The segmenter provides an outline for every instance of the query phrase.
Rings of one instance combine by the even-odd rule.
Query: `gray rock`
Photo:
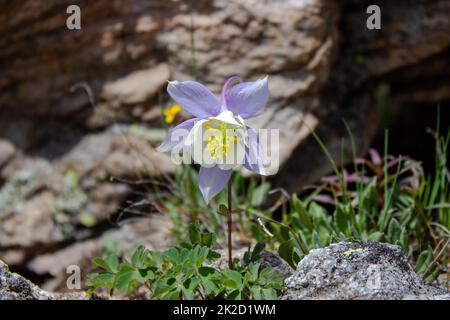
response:
[[[8,266],[0,259],[0,300],[86,300],[90,297],[83,292],[77,291],[62,294],[58,293],[53,293],[43,290],[28,280],[16,273],[11,272]]]
[[[10,272],[9,268],[4,262],[0,260],[0,300],[51,300],[56,299],[54,295],[43,290],[38,287],[27,280],[21,276],[15,273]]]
[[[442,290],[424,283],[409,264],[399,246],[375,242],[366,244],[348,243],[337,243],[325,248],[312,250],[298,265],[295,273],[285,280],[286,290],[282,298],[284,300],[317,299],[329,299],[333,300],[350,299],[384,299],[389,300],[408,299],[441,299],[450,300],[450,295]]]
[[[114,227],[109,220],[120,212],[123,201],[133,193],[132,184],[122,183],[118,180],[122,177],[128,181],[134,181],[143,173],[155,176],[172,172],[176,166],[169,160],[167,155],[155,151],[149,142],[132,133],[126,127],[121,131],[117,128],[86,135],[65,154],[53,160],[36,158],[25,160],[7,169],[11,172],[0,190],[0,258],[12,265],[17,265],[39,253],[53,252],[57,247],[96,236],[97,229],[91,227],[104,223]],[[135,206],[134,213],[147,206],[139,207]],[[107,178],[111,176],[117,179],[111,181]]]
[[[102,93],[102,97],[108,100],[118,99],[122,104],[132,104],[141,103],[147,101],[157,93],[165,84],[170,75],[168,65],[164,63],[153,68],[134,71],[132,73],[113,82],[105,84],[104,89]]]

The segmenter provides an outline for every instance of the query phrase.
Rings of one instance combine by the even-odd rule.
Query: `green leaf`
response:
[[[220,204],[218,208],[218,213],[223,216],[227,217],[228,215],[228,209],[224,204]]]
[[[151,285],[152,297],[152,299],[158,299],[162,297],[163,295],[172,290],[176,289],[176,281],[171,275],[167,275],[161,278],[160,278]]]
[[[407,224],[411,221],[413,214],[413,210],[410,208],[408,208],[408,209],[404,211],[400,219],[400,224],[402,228],[407,228]],[[414,203],[414,200],[412,200],[412,203]]]
[[[88,286],[92,286],[95,288],[106,287],[110,289],[113,287],[114,278],[114,274],[113,274],[106,272],[102,272],[100,273],[94,273],[89,275],[87,280],[87,284]]]
[[[438,265],[434,265],[431,269],[431,270],[427,272],[427,274],[424,279],[426,282],[430,282],[435,281],[438,277],[440,273],[440,267],[439,269]]]
[[[201,246],[206,246],[204,247],[212,248],[214,245],[216,241],[216,239],[215,234],[211,233],[204,233],[206,234],[201,235]]]
[[[131,261],[132,265],[139,269],[143,269],[147,267],[147,263],[148,253],[147,249],[143,246],[139,246],[134,252],[132,256]]]
[[[279,246],[278,252],[281,258],[287,262],[291,267],[295,269],[296,265],[294,261],[294,247],[293,240],[289,240],[284,242]]]
[[[294,247],[293,257],[293,261],[295,265],[296,266],[297,266],[301,259],[302,255],[299,248],[298,247]]]
[[[182,287],[181,290],[183,294],[183,300],[194,300],[195,295],[194,291],[191,290],[184,287]]]
[[[271,288],[264,288],[266,289],[262,289],[263,296],[265,300],[275,300],[277,299],[277,295],[276,290],[275,290]]]
[[[259,269],[260,265],[259,263],[251,263],[248,267],[248,272],[250,276],[250,280],[253,282],[255,282],[258,278]]]
[[[379,241],[383,238],[384,234],[382,232],[376,231],[372,233],[367,237],[368,241]]]
[[[243,257],[243,261],[245,265],[248,265],[250,263],[251,257],[251,248],[249,247],[244,253]]]
[[[272,268],[268,267],[266,267],[260,272],[259,279],[259,284],[266,287],[272,287],[276,289],[280,289],[280,290],[284,288],[283,284],[283,280],[280,274]]]
[[[215,268],[207,266],[203,266],[198,269],[199,274],[204,277],[208,277],[217,274],[217,272]]]
[[[180,258],[180,254],[178,249],[174,248],[170,248],[164,252],[164,256],[171,262],[174,264],[179,264],[182,262]]]
[[[399,222],[394,218],[392,218],[389,224],[388,229],[388,233],[392,243],[396,244],[396,243],[400,241],[400,237],[401,229]]]
[[[226,298],[228,300],[242,300],[242,292],[239,290],[235,290],[231,292]]]
[[[405,250],[408,248],[408,233],[406,228],[402,228],[400,236],[400,238],[399,242],[402,248]]]
[[[110,268],[104,259],[100,258],[101,257],[97,257],[92,260],[92,261],[94,265],[106,271],[111,272]]]
[[[197,246],[192,250],[184,249],[182,250],[181,261],[185,263],[190,263],[190,267],[192,267],[196,265],[199,257],[199,247]]]
[[[123,266],[120,270],[116,275],[115,282],[115,287],[117,287],[122,293],[126,293],[132,290],[135,283],[136,282],[140,282],[141,278],[140,273],[132,267],[130,266]]]
[[[183,282],[183,284],[181,288],[183,295],[184,299],[187,300],[193,300],[195,296],[195,291],[198,286],[200,282],[200,280],[199,279],[189,278]]]
[[[268,193],[270,189],[270,183],[264,182],[254,189],[251,198],[251,206],[254,207],[258,207],[266,200]]]
[[[250,287],[250,291],[254,300],[261,300],[263,299],[262,294],[261,287],[259,286],[252,286],[254,287]]]
[[[117,256],[115,255],[109,255],[105,260],[106,263],[110,269],[113,273],[117,272],[119,267],[119,261]]]
[[[320,237],[316,230],[314,230],[312,234],[312,241],[315,248],[320,248],[321,246]]]
[[[149,265],[154,266],[158,268],[161,268],[163,263],[164,263],[164,253],[160,252],[149,252],[149,257],[148,261]]]
[[[207,259],[211,261],[213,261],[217,260],[222,257],[221,256],[220,253],[216,252],[217,251],[210,250],[208,254],[208,255]]]
[[[201,278],[201,283],[203,287],[206,294],[209,295],[217,295],[219,291],[219,288],[211,279],[204,277]]]
[[[313,229],[313,225],[311,217],[308,214],[305,206],[301,200],[294,194],[292,197],[291,204],[294,211],[290,214],[294,216],[298,215],[300,225],[297,227],[302,228],[309,230]],[[312,211],[316,210],[317,209],[313,207],[317,204],[313,203],[309,206],[314,208],[312,208]]]
[[[200,229],[200,225],[198,221],[194,222],[196,223],[191,223],[189,226],[188,230],[190,243],[193,245],[195,245],[200,244],[201,234]]]
[[[178,289],[174,289],[176,290],[170,291],[166,294],[162,296],[162,299],[165,300],[180,300],[180,290]]]
[[[155,278],[155,274],[152,270],[148,269],[144,269],[146,270],[140,270],[138,271],[141,277],[142,282],[144,282],[148,280],[154,280]]]
[[[337,206],[335,211],[334,216],[338,230],[344,234],[348,235],[348,221],[349,217],[348,216],[345,212],[341,206]]]
[[[264,249],[266,244],[262,242],[258,242],[254,247],[250,258],[250,262],[255,262],[259,260],[260,254]]]
[[[225,278],[223,283],[224,283],[225,286],[232,288],[240,289],[240,288],[242,285],[242,281],[241,274],[238,272],[234,270],[231,270],[227,269],[222,272]]]
[[[93,263],[97,266],[107,271],[113,273],[117,273],[119,264],[118,257],[114,255],[110,255],[104,259],[98,257],[93,259]]]
[[[290,231],[288,227],[282,226],[280,226],[279,230],[279,234],[281,238],[280,240],[285,241],[287,241],[291,239]]]
[[[428,269],[428,266],[432,259],[432,250],[430,249],[428,249],[421,252],[417,260],[416,267],[416,273],[419,274],[423,273],[424,272]]]

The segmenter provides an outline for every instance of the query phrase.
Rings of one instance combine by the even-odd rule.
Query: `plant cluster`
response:
[[[213,266],[222,256],[214,250],[217,244],[215,234],[201,232],[199,222],[190,224],[188,230],[189,236],[186,242],[162,252],[152,252],[141,246],[132,252],[131,256],[122,258],[110,252],[103,257],[94,258],[94,264],[103,271],[90,274],[87,283],[91,288],[90,293],[99,288],[108,288],[111,295],[117,290],[125,294],[132,294],[141,286],[145,286],[149,291],[151,299],[228,299],[232,300],[251,299],[276,299],[278,294],[283,290],[282,280],[279,274],[271,268],[261,268],[259,261],[259,256],[265,245],[260,243],[245,253],[242,262],[235,258],[233,269],[220,269]]]
[[[435,279],[444,269],[448,258],[446,250],[449,244],[450,228],[450,182],[446,159],[444,155],[448,154],[450,132],[444,137],[436,135],[436,169],[434,174],[426,177],[420,163],[406,156],[394,156],[388,154],[388,140],[386,139],[384,156],[371,149],[367,159],[354,157],[354,162],[346,168],[336,168],[334,176],[324,177],[319,185],[310,186],[302,196],[281,194],[279,199],[271,208],[263,209],[271,185],[263,180],[251,179],[247,186],[241,174],[236,174],[233,178],[234,201],[233,206],[238,217],[236,224],[243,234],[242,238],[265,242],[293,267],[312,249],[326,246],[333,242],[342,241],[379,241],[400,245],[412,262],[416,264],[416,271],[430,281]],[[175,223],[174,232],[181,238],[185,232],[188,221],[200,219],[204,228],[218,235],[220,241],[224,239],[224,219],[221,214],[221,207],[226,201],[226,193],[219,194],[216,201],[206,206],[196,188],[191,187],[196,183],[197,175],[194,168],[186,167],[176,175],[174,192],[180,193],[175,197],[161,197],[162,206],[169,214]]]
[[[434,175],[425,177],[420,163],[407,157],[387,155],[387,142],[383,158],[374,150],[370,150],[368,159],[355,159],[350,173],[342,167],[334,176],[322,178],[322,185],[314,186],[311,193],[301,200],[295,195],[290,198],[288,212],[278,221],[266,216],[279,247],[279,255],[294,267],[310,249],[323,247],[337,241],[378,241],[391,243],[401,246],[410,259],[416,264],[416,272],[429,281],[435,280],[440,273],[445,272],[448,261],[447,253],[450,236],[450,179],[445,156],[448,152],[450,130],[446,137],[436,136],[436,169]]]
[[[323,178],[318,185],[310,186],[300,196],[288,194],[280,189],[271,190],[271,185],[262,178],[244,179],[240,172],[236,171],[231,178],[232,214],[236,216],[233,223],[234,236],[239,234],[241,245],[264,242],[269,249],[277,251],[282,258],[294,268],[297,264],[311,249],[324,247],[337,241],[354,241],[358,242],[379,241],[400,245],[425,280],[433,281],[442,273],[448,273],[448,249],[450,241],[450,175],[447,162],[450,130],[445,137],[440,134],[438,125],[437,132],[432,132],[436,142],[436,156],[435,171],[430,175],[425,175],[420,163],[406,156],[393,156],[388,153],[388,136],[386,135],[384,155],[370,149],[368,159],[358,158],[353,146],[353,163],[346,167],[338,168],[318,137],[313,134],[332,164],[334,175]],[[233,268],[219,269],[212,266],[221,257],[214,249],[225,244],[227,237],[226,223],[229,212],[227,207],[228,193],[225,189],[206,205],[198,186],[198,172],[197,167],[182,165],[172,178],[168,178],[167,184],[157,183],[152,185],[156,206],[161,213],[169,215],[173,223],[173,234],[180,245],[163,252],[151,252],[142,247],[137,248],[129,257],[120,258],[115,254],[109,254],[93,261],[103,271],[90,275],[88,283],[92,290],[103,287],[127,293],[134,292],[140,286],[148,287],[151,299],[213,299],[217,298],[238,299],[274,299],[283,289],[281,279],[270,269],[261,269],[256,258],[262,247],[258,245],[247,253],[243,263],[234,260]],[[267,195],[280,192],[280,197],[268,206]],[[352,136],[349,129],[350,142],[354,145]]]

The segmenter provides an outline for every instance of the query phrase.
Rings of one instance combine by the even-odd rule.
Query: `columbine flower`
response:
[[[165,117],[165,121],[168,125],[169,124],[173,123],[174,120],[176,115],[180,112],[182,108],[178,105],[176,104],[163,110],[163,114]]]
[[[170,130],[158,150],[164,152],[170,152],[181,146],[181,152],[190,154],[195,162],[201,165],[199,176],[199,186],[204,198],[207,203],[222,190],[230,178],[233,167],[242,164],[249,170],[262,175],[266,175],[261,158],[262,154],[258,136],[255,130],[245,125],[245,120],[261,113],[269,98],[268,84],[267,77],[253,82],[241,82],[240,77],[234,76],[227,80],[222,89],[220,100],[202,84],[194,81],[169,81],[167,90],[171,97],[188,113],[195,117],[182,123]],[[237,85],[231,86],[235,81],[239,81]]]

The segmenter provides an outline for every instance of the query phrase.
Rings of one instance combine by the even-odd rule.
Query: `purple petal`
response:
[[[366,176],[359,175],[355,173],[351,173],[353,174],[348,175],[347,180],[347,182],[352,183],[358,183],[367,184],[369,181],[370,183],[370,178]]]
[[[333,176],[327,176],[322,178],[321,177],[321,182],[322,181],[334,186],[339,186],[339,179],[337,177]]]
[[[223,189],[229,180],[231,176],[232,170],[225,170],[219,169],[216,165],[215,167],[209,168],[201,167],[199,174],[199,184],[200,190],[206,203],[207,203]]]
[[[372,163],[376,165],[380,165],[381,163],[381,158],[378,152],[374,149],[370,148],[369,151],[369,152],[371,159]]]
[[[249,170],[253,172],[257,173],[261,175],[266,175],[266,174],[262,159],[262,150],[257,132],[251,127],[247,127],[248,141],[248,147],[246,147],[246,151],[245,158],[244,167]]]
[[[348,174],[347,170],[344,169],[343,172],[343,182],[346,186],[348,182]]]
[[[269,94],[267,77],[253,82],[246,82],[240,83],[231,88],[229,92],[225,95],[226,99],[226,107],[236,115],[240,115],[244,119],[253,117],[261,111],[267,103],[269,98]]]
[[[220,103],[213,93],[200,83],[193,81],[185,81],[181,82],[175,81],[171,81],[168,85],[167,90],[170,95],[185,111],[194,116],[203,118],[207,117],[216,116],[220,111]]]
[[[227,110],[226,103],[226,95],[228,91],[228,88],[232,83],[236,81],[241,82],[241,80],[239,76],[231,76],[225,83],[222,88],[221,93],[221,111]]]
[[[400,162],[407,160],[407,157],[405,156],[400,155],[397,157],[391,157],[390,160],[387,165],[387,168],[390,168],[396,165]]]
[[[330,204],[334,205],[335,203],[334,199],[331,196],[327,195],[317,195],[312,199],[317,202],[326,204]]]
[[[157,151],[162,152],[170,152],[176,146],[180,144],[184,144],[184,142],[191,129],[192,129],[195,123],[201,119],[197,118],[193,118],[183,122],[169,131],[161,144],[157,149]]]

